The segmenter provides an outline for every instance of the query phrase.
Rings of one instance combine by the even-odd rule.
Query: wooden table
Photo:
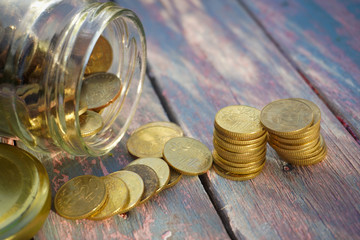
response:
[[[62,218],[52,210],[44,226],[34,239],[249,239],[360,239],[360,140],[360,2],[355,0],[307,0],[301,1],[279,0],[183,0],[179,1],[151,0],[128,1],[118,0],[119,4],[135,11],[143,22],[147,38],[149,68],[140,105],[128,133],[143,124],[152,121],[173,121],[182,127],[186,135],[198,139],[212,149],[213,120],[217,111],[225,106],[239,104],[249,105],[260,109],[268,103],[277,99],[295,97],[308,99],[316,103],[322,111],[322,132],[328,147],[328,155],[325,161],[313,166],[303,167],[294,167],[281,161],[273,149],[268,148],[266,165],[262,173],[253,180],[242,182],[229,181],[220,177],[212,170],[199,177],[184,177],[177,186],[163,192],[145,204],[131,211],[125,216],[117,216],[100,222],[85,220],[72,221]],[[110,154],[100,158],[87,158],[73,157],[63,154],[52,156],[37,155],[44,163],[49,173],[53,196],[62,184],[73,177],[84,174],[102,176],[120,169],[133,159],[127,152],[125,146],[128,134]]]

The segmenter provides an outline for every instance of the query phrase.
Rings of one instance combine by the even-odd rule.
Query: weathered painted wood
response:
[[[244,104],[260,108],[269,102],[280,98],[301,97],[314,101],[322,110],[322,133],[328,145],[328,155],[326,161],[314,166],[293,168],[281,162],[275,152],[269,148],[267,155],[268,161],[262,174],[253,180],[245,182],[235,182],[222,179],[212,171],[208,173],[205,179],[216,205],[236,238],[251,239],[347,239],[360,238],[360,179],[359,146],[327,107],[317,96],[241,6],[234,0],[208,0],[158,1],[143,0],[139,1],[117,1],[119,4],[134,10],[139,16],[145,27],[148,45],[148,58],[152,68],[152,74],[157,81],[162,96],[167,102],[174,116],[188,135],[198,138],[212,148],[213,119],[217,111],[224,106],[235,104]],[[347,101],[338,103],[345,108]]]
[[[148,202],[130,211],[127,216],[117,216],[102,221],[80,220],[68,220],[57,215],[53,208],[44,226],[35,237],[35,239],[118,239],[204,239],[225,239],[229,238],[222,223],[200,181],[197,177],[184,177],[176,186],[162,192]],[[42,161],[48,172],[51,184],[53,199],[60,186],[70,179],[79,175],[88,174],[102,176],[121,169],[133,159],[127,152],[125,145],[128,135],[124,139],[109,155],[97,158],[91,158],[73,157],[66,154],[55,154],[45,155],[32,152]],[[167,121],[166,115],[157,97],[152,88],[148,79],[146,79],[143,95],[140,101],[140,105],[128,132],[130,133],[139,126],[150,121]]]
[[[303,1],[283,0],[262,0],[258,1],[246,0],[241,0],[261,23],[279,46],[304,75],[304,79],[312,85],[339,119],[345,124],[350,124],[350,130],[360,139],[360,43],[360,2],[356,0],[307,0]]]

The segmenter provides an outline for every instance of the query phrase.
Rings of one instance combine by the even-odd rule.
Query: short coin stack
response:
[[[252,107],[240,105],[236,105],[232,106],[228,106],[222,109],[216,114],[214,124],[213,142],[214,146],[213,156],[214,160],[214,169],[216,173],[223,177],[228,179],[241,181],[251,179],[259,175],[265,164],[266,158],[267,133],[260,122],[260,111],[257,109]]]
[[[261,112],[261,122],[267,130],[269,134],[269,143],[283,160],[294,165],[311,165],[321,162],[325,157],[327,153],[327,148],[324,140],[320,133],[321,112],[317,105],[308,100],[296,98],[297,99],[284,99],[275,101],[265,106]]]

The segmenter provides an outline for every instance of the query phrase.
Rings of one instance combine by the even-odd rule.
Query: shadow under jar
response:
[[[0,2],[0,136],[17,137],[33,150],[48,152],[65,151],[74,155],[84,155],[99,156],[108,152],[117,145],[125,133],[135,112],[143,84],[146,64],[146,45],[144,32],[141,22],[133,12],[110,2],[104,3],[80,0],[52,0],[48,1],[36,0],[6,0]],[[92,115],[100,116],[101,126],[89,134],[82,133],[82,122],[89,123]],[[88,101],[103,101],[110,89],[117,94],[106,105],[91,110]],[[118,79],[119,84],[109,85],[105,81],[108,76]],[[88,87],[87,81],[95,75],[96,87]],[[89,89],[95,89],[96,93],[83,97]]]

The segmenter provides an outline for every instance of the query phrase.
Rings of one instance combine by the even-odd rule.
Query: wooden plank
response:
[[[53,207],[43,227],[35,237],[35,239],[158,239],[184,239],[198,239],[202,238],[211,239],[225,239],[229,238],[221,221],[201,183],[197,177],[184,177],[176,186],[162,192],[146,203],[132,210],[125,216],[115,216],[109,219],[101,221],[81,220],[68,220],[57,215]],[[74,157],[63,153],[45,155],[32,152],[42,161],[48,172],[52,188],[52,198],[62,184],[74,177],[85,174],[90,174],[98,176],[102,176],[121,169],[133,159],[128,153],[125,146],[128,135],[126,135],[124,140],[109,154],[103,157],[95,158]],[[150,121],[167,121],[166,115],[147,78],[139,107],[128,132],[130,133],[139,126]]]
[[[300,1],[276,0],[272,1],[264,0],[257,1],[247,0],[242,0],[280,47],[303,74],[305,79],[317,90],[330,108],[345,126],[349,125],[350,131],[354,132],[360,145],[360,64],[360,14],[360,2],[356,0],[310,0]]]
[[[262,174],[253,180],[244,182],[235,182],[226,180],[218,176],[212,171],[207,174],[205,180],[216,204],[234,237],[241,239],[305,239],[351,239],[360,237],[360,220],[359,205],[360,201],[359,146],[331,112],[304,81],[263,32],[235,0],[157,1],[117,1],[119,4],[134,10],[144,23],[148,44],[148,58],[152,68],[152,75],[157,81],[162,97],[166,100],[171,112],[188,135],[198,138],[212,148],[213,119],[217,111],[224,106],[235,104],[243,104],[261,108],[268,103],[279,98],[300,97],[314,101],[322,110],[322,133],[329,148],[327,160],[314,166],[293,168],[281,162],[275,152],[269,147],[267,155],[268,161]]]

